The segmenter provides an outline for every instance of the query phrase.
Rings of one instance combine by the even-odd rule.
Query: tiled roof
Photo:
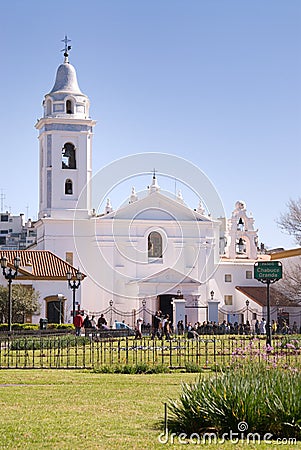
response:
[[[236,286],[237,290],[242,293],[261,306],[264,307],[267,305],[267,287],[265,286],[258,287],[254,286]],[[282,307],[286,306],[297,307],[301,307],[298,303],[292,301],[286,296],[272,287],[270,287],[270,306],[277,306]]]
[[[271,260],[274,260],[287,258],[291,257],[300,256],[301,254],[301,248],[299,247],[300,248],[296,248],[273,253],[271,255]]]
[[[8,266],[14,268],[14,259],[17,255],[20,259],[20,267],[17,279],[24,280],[66,280],[67,271],[72,273],[72,278],[76,279],[76,274],[77,270],[71,265],[51,252],[46,250],[8,250],[6,251],[0,251],[0,257],[5,256],[8,260]]]

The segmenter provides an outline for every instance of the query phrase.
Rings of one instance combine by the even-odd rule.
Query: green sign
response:
[[[278,261],[264,261],[260,262],[256,262],[254,265],[254,278],[259,280],[263,279],[268,280],[274,279],[277,280],[282,278],[282,263]]]

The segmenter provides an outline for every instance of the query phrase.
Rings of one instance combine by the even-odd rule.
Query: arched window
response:
[[[65,169],[76,169],[76,156],[75,147],[72,143],[67,143],[63,146],[62,151],[62,168]]]
[[[245,254],[246,252],[246,241],[244,239],[240,238],[236,241],[236,253],[241,254]]]
[[[245,227],[244,222],[242,218],[240,218],[237,224],[237,230],[240,231],[244,231]]]
[[[73,102],[71,100],[67,100],[66,103],[66,113],[69,114],[73,114],[74,112]]]
[[[162,247],[162,238],[159,232],[153,231],[155,232],[151,232],[148,236],[148,257],[151,258],[162,258],[162,252],[163,254]]]
[[[68,195],[72,195],[73,193],[73,184],[71,179],[67,179],[65,182],[65,194]]]

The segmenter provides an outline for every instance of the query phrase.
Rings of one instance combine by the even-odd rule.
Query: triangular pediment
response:
[[[129,283],[135,283],[139,284],[146,283],[152,284],[153,283],[180,285],[188,284],[198,286],[201,284],[199,281],[193,278],[186,274],[184,274],[174,269],[170,268],[166,268],[149,276],[139,280],[133,280]]]
[[[134,216],[136,220],[158,220],[175,221],[173,220],[185,221],[215,222],[214,220],[191,209],[184,203],[159,192],[153,192],[138,200],[122,207],[117,210],[98,218],[102,220],[118,219],[123,220],[132,220]]]

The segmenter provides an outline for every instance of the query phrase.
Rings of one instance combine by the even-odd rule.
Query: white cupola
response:
[[[72,47],[68,46],[66,47],[64,55],[64,63],[59,66],[57,70],[55,82],[51,91],[45,95],[45,99],[43,103],[44,109],[44,117],[64,117],[67,115],[71,115],[74,117],[87,119],[89,116],[89,100],[87,96],[81,92],[78,84],[76,72],[74,66],[70,64],[68,52]]]

